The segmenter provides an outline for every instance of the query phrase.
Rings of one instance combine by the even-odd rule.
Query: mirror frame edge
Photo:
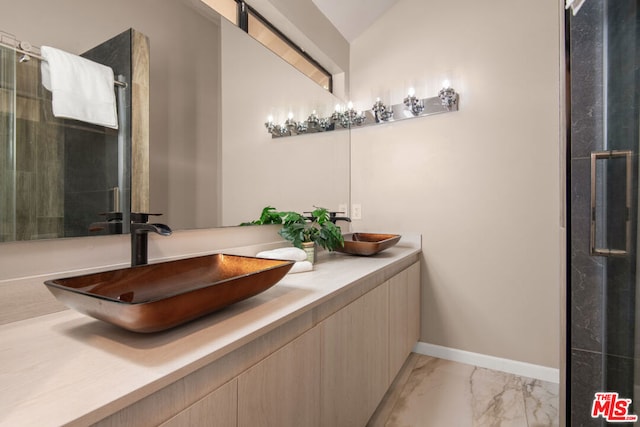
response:
[[[132,66],[131,97],[132,101],[131,146],[131,212],[149,212],[149,143],[150,121],[149,104],[150,84],[149,74],[150,56],[150,45],[149,38],[136,30],[132,30]]]

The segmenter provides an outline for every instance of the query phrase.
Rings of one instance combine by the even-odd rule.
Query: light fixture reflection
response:
[[[272,115],[268,117],[265,126],[270,134],[274,137],[280,137],[337,130],[401,120],[458,110],[458,95],[447,80],[443,80],[442,88],[435,97],[421,99],[416,96],[415,88],[409,88],[407,97],[403,99],[403,104],[387,105],[378,97],[371,109],[365,112],[355,109],[352,100],[345,104],[336,104],[333,113],[325,117],[319,116],[314,109],[305,120],[296,121],[292,112],[288,112],[287,119],[281,124],[276,124]],[[408,111],[412,114],[401,114],[403,110]]]

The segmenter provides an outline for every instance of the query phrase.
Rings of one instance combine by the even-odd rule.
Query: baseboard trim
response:
[[[508,359],[500,358],[488,355],[461,350],[422,342],[418,342],[414,347],[414,352],[420,354],[444,359],[495,370],[554,383],[559,384],[559,369],[552,368]]]

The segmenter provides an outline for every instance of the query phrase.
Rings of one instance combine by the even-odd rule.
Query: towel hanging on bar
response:
[[[118,128],[116,101],[114,90],[114,74],[111,68],[79,56],[48,46],[41,46],[42,57],[46,60],[41,62],[42,81],[45,88],[52,91],[53,116],[74,119],[115,129]]]

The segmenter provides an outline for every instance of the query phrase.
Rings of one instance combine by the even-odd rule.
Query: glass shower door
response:
[[[639,319],[637,297],[637,255],[639,115],[640,5],[637,0],[587,0],[576,16],[567,16],[567,33],[569,42],[570,118],[570,179],[569,203],[571,214],[570,225],[569,322],[570,350],[568,358],[568,398],[570,409],[567,414],[573,426],[599,426],[611,421],[624,421],[625,416],[635,415],[640,407],[640,394],[637,389],[638,356],[637,323]]]
[[[16,214],[15,210],[16,198],[16,145],[15,141],[16,107],[16,95],[15,91],[16,83],[16,56],[15,51],[0,46],[0,242],[15,240],[16,230]]]
[[[0,242],[127,233],[131,203],[131,158],[132,136],[131,126],[132,102],[131,90],[121,86],[115,87],[118,106],[119,126],[118,130],[53,115],[52,94],[43,87],[40,69],[41,59],[35,48],[29,56],[13,49],[21,43],[10,35],[0,32],[0,55]],[[118,71],[118,77],[123,81],[131,81],[132,57],[131,29],[95,47],[84,54],[88,59],[107,64]]]

